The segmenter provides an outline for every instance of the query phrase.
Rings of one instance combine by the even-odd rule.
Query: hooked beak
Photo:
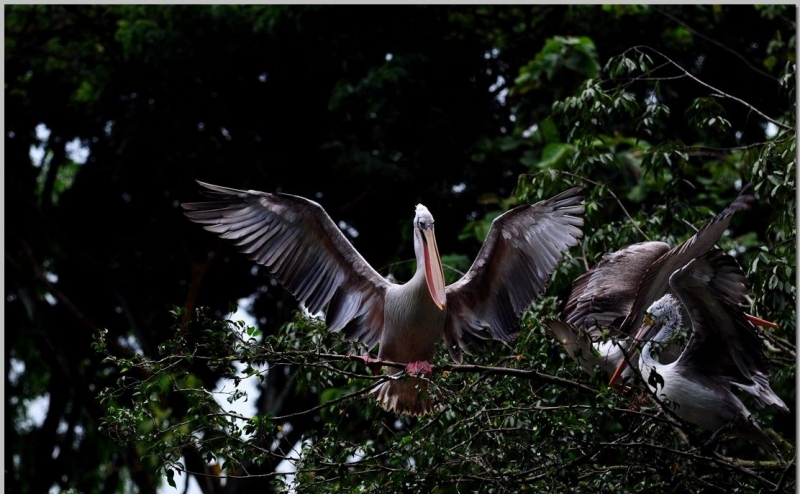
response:
[[[632,356],[636,346],[645,336],[648,332],[654,328],[652,321],[650,323],[646,323],[641,326],[628,350],[628,354]],[[615,383],[624,370],[628,367],[628,359],[623,358],[619,363],[609,381],[609,386],[615,387]]]
[[[446,299],[445,283],[442,266],[434,234],[432,227],[431,229],[420,229],[422,241],[422,259],[424,267],[424,272],[427,285],[433,300],[442,311],[445,307]]]
[[[779,326],[775,323],[770,322],[753,315],[749,314],[745,314],[748,320],[755,325],[769,327],[775,329],[777,329]]]

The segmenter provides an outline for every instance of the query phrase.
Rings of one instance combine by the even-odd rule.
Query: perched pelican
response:
[[[446,287],[435,238],[433,217],[426,207],[418,204],[414,221],[414,247],[418,267],[412,279],[401,285],[388,282],[362,258],[319,204],[301,197],[285,194],[238,190],[199,182],[207,194],[218,201],[181,204],[188,218],[223,238],[230,239],[252,260],[267,267],[272,275],[313,314],[326,307],[326,322],[329,330],[343,333],[348,339],[361,341],[371,349],[379,343],[378,359],[406,363],[407,373],[429,372],[437,341],[443,338],[452,357],[460,363],[462,348],[485,339],[511,340],[519,333],[519,316],[545,288],[553,271],[567,249],[577,244],[581,235],[583,206],[579,188],[573,188],[536,204],[519,206],[495,218],[474,264],[459,281]],[[390,380],[376,389],[379,405],[400,414],[420,415],[432,411],[432,403],[426,392],[427,381],[416,378]],[[404,369],[390,368],[389,373],[398,373]]]
[[[743,272],[734,259],[718,250],[714,250],[681,267],[670,276],[669,284],[675,295],[669,294],[663,296],[649,307],[642,326],[635,338],[637,345],[643,343],[638,367],[651,392],[677,415],[689,422],[715,432],[712,441],[729,428],[732,435],[758,443],[776,458],[780,458],[777,448],[767,435],[752,420],[750,412],[732,390],[736,388],[754,396],[760,406],[772,405],[788,413],[788,408],[770,387],[768,380],[769,366],[754,328],[740,305],[746,300],[747,282]],[[691,322],[692,336],[678,359],[669,364],[661,364],[653,356],[653,352],[683,326],[682,305]],[[624,358],[612,378],[612,383],[627,364]]]
[[[630,245],[612,253],[606,254],[598,264],[575,280],[569,299],[559,319],[546,319],[545,324],[572,357],[592,376],[598,368],[611,375],[623,357],[623,347],[627,347],[630,334],[641,325],[641,315],[648,306],[669,291],[668,279],[673,272],[713,247],[728,227],[735,212],[747,209],[754,198],[745,187],[730,205],[686,241],[671,249],[665,242],[652,241]],[[662,362],[666,363],[677,358],[679,350],[669,346],[661,355]]]

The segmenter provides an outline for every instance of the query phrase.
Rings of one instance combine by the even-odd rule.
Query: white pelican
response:
[[[598,264],[575,280],[570,296],[559,319],[545,319],[545,325],[565,347],[569,355],[592,376],[598,368],[611,375],[623,357],[623,347],[627,347],[630,334],[641,325],[642,314],[654,301],[669,292],[668,278],[674,271],[713,248],[729,225],[734,213],[747,209],[754,198],[745,187],[731,204],[688,239],[672,249],[664,242],[652,241],[630,245],[612,253],[605,254]],[[669,347],[661,354],[662,362],[667,363],[677,358],[679,351],[673,347]],[[748,316],[763,324],[772,324],[752,316]]]
[[[770,387],[768,379],[769,366],[754,328],[740,304],[746,300],[747,282],[743,272],[734,259],[718,250],[714,250],[681,267],[670,276],[669,284],[675,295],[666,294],[649,307],[642,326],[635,338],[637,345],[643,343],[638,367],[651,392],[677,415],[689,422],[715,432],[712,441],[729,428],[732,435],[758,443],[776,458],[780,458],[777,447],[752,419],[749,411],[733,391],[734,388],[751,394],[760,406],[771,405],[788,412],[788,408]],[[678,359],[669,364],[661,364],[653,356],[653,351],[682,328],[682,305],[691,322],[692,336]],[[612,378],[613,382],[628,362],[623,359]]]
[[[301,197],[285,194],[238,190],[199,182],[207,194],[218,201],[181,204],[188,218],[223,238],[230,239],[252,260],[267,267],[272,275],[313,314],[326,307],[326,322],[329,330],[343,333],[347,339],[362,341],[371,349],[379,343],[379,359],[408,364],[405,370],[410,373],[429,372],[437,341],[443,338],[452,357],[460,363],[462,348],[483,339],[511,340],[519,333],[519,316],[545,288],[552,273],[568,248],[577,244],[581,235],[583,206],[579,188],[573,188],[536,204],[519,206],[495,218],[474,264],[461,279],[446,287],[434,233],[434,220],[427,208],[418,204],[414,221],[414,244],[417,266],[415,275],[405,284],[392,284],[371,267],[354,248],[319,204]],[[427,381],[416,378],[390,380],[376,389],[379,405],[397,413],[420,415],[432,411],[432,403],[426,392]],[[389,372],[396,373],[403,369],[391,368]]]

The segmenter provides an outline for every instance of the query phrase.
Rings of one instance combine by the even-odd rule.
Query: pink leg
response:
[[[432,375],[432,368],[429,362],[425,361],[415,361],[407,364],[405,368],[405,372],[409,374],[423,374],[427,376]]]

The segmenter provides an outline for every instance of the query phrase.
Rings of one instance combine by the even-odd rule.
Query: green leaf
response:
[[[535,165],[540,169],[557,168],[564,163],[571,150],[571,146],[563,143],[552,143],[547,145],[546,145],[542,152],[542,159]]]

